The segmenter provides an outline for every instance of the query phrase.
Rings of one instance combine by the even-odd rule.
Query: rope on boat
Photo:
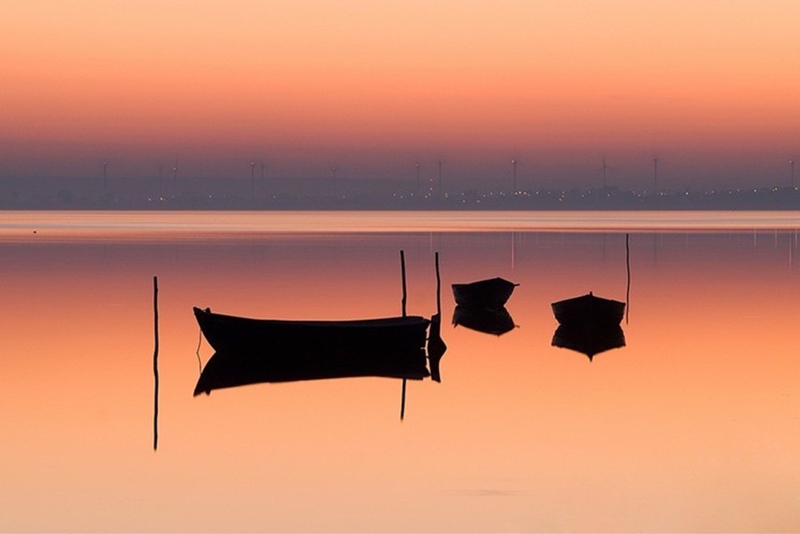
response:
[[[198,342],[196,350],[196,355],[198,363],[198,368],[199,374],[202,374],[202,362],[200,352],[202,341],[202,331],[198,324]]]

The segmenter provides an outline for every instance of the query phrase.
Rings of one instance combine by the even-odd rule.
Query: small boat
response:
[[[238,352],[272,354],[291,351],[327,353],[333,355],[370,346],[377,353],[387,350],[402,350],[424,349],[429,319],[418,316],[336,321],[281,320],[249,318],[220,314],[194,307],[194,315],[206,339],[216,352]]]
[[[570,349],[585,354],[591,362],[594,355],[613,349],[624,347],[626,343],[623,330],[619,325],[591,327],[560,325],[555,331],[552,341],[553,346]]]
[[[464,284],[452,284],[453,293],[456,303],[460,306],[466,306],[474,308],[485,308],[494,309],[503,307],[510,297],[515,287],[519,285],[498,277],[484,280]]]
[[[477,308],[459,305],[455,308],[452,321],[453,326],[462,326],[480,332],[500,336],[514,329],[516,326],[511,316],[505,307],[493,309],[485,308]]]
[[[590,327],[598,326],[619,325],[624,315],[625,303],[613,300],[595,296],[590,292],[589,294],[552,303],[552,309],[558,322],[563,325]]]

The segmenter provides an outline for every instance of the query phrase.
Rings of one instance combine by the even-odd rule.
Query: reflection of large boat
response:
[[[619,325],[624,315],[625,303],[613,300],[595,296],[590,292],[589,294],[552,303],[552,309],[558,322],[563,325],[601,326],[608,325]]]
[[[217,352],[234,352],[261,353],[266,355],[311,351],[328,354],[332,357],[368,346],[376,353],[387,351],[407,351],[424,348],[429,320],[418,316],[339,321],[273,320],[247,318],[213,313],[208,309],[204,310],[194,307],[194,314],[206,339]]]
[[[330,353],[307,351],[277,351],[268,355],[246,351],[217,352],[210,358],[203,370],[195,388],[194,395],[209,393],[213,390],[254,384],[357,377],[381,377],[419,380],[429,376],[424,349],[387,351],[365,345],[345,352]]]
[[[513,319],[505,307],[496,308],[494,309],[469,307],[460,305],[455,308],[452,322],[454,326],[463,326],[470,329],[485,333],[492,334],[499,336],[514,329],[515,325]]]
[[[593,356],[605,351],[626,346],[623,329],[618,325],[596,326],[573,326],[561,324],[555,332],[552,341],[553,346],[570,349],[587,355],[591,361]]]
[[[513,283],[501,278],[497,277],[496,278],[483,280],[465,284],[453,284],[452,287],[455,300],[457,304],[461,306],[493,308],[499,308],[505,305],[517,284]]]

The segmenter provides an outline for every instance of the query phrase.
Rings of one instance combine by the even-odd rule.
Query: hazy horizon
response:
[[[415,180],[417,163],[423,178],[438,177],[438,161],[443,161],[443,179],[456,191],[470,182],[511,182],[513,159],[520,187],[594,187],[602,185],[601,163],[606,160],[608,184],[629,189],[651,187],[655,157],[664,187],[685,188],[782,186],[790,183],[790,163],[800,152],[800,72],[793,68],[800,45],[800,4],[788,0],[717,2],[634,1],[586,2],[451,1],[435,2],[273,1],[112,3],[84,0],[76,2],[10,1],[0,5],[0,42],[5,50],[0,88],[0,180],[103,176],[103,162],[112,179],[132,181],[171,175],[177,154],[181,177],[249,179],[253,162],[257,173],[287,179],[333,176],[333,166],[341,179]]]

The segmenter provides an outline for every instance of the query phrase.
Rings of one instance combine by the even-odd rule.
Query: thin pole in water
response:
[[[430,374],[432,381],[441,382],[441,377],[439,369],[439,363],[446,349],[446,345],[441,338],[441,281],[439,265],[439,253],[435,252],[435,259],[436,289],[436,314],[431,318],[430,325],[430,331],[427,346],[427,356],[430,363]]]
[[[631,276],[630,274],[630,255],[629,238],[629,234],[626,233],[626,264],[627,276],[626,299],[626,325],[629,321],[630,299]]]
[[[402,316],[406,317],[407,313],[406,309],[407,293],[405,263],[404,251],[400,250],[401,267],[402,289]],[[401,422],[404,418],[406,395],[406,380],[405,377],[402,381],[402,390],[401,411],[400,416]]]
[[[435,251],[435,261],[436,283],[436,296],[437,310],[437,314],[441,315],[441,283],[439,265],[439,253]]]
[[[406,385],[407,380],[404,378],[402,381],[402,392],[401,411],[400,416],[401,422],[404,420],[406,392],[407,384]]]
[[[154,295],[154,351],[153,360],[154,382],[154,416],[153,439],[153,449],[157,451],[158,445],[158,421],[159,399],[159,378],[158,365],[159,343],[158,318],[158,280],[156,275],[153,279]]]
[[[401,267],[402,289],[402,316],[406,318],[406,309],[407,296],[406,277],[405,264],[404,251],[402,250],[400,251]]]

